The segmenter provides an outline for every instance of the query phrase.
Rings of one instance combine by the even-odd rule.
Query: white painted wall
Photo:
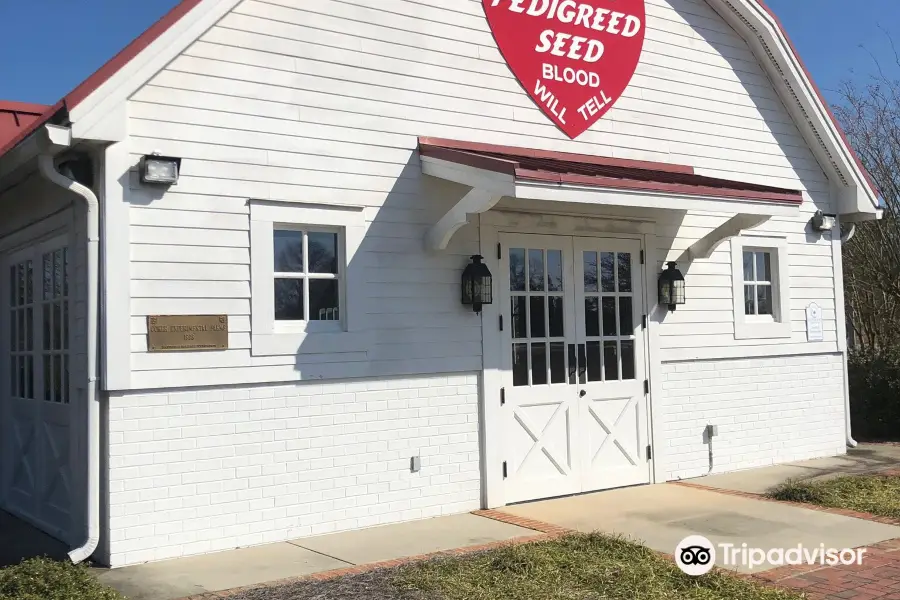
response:
[[[375,4],[368,0],[246,0],[132,97],[128,104],[131,161],[152,150],[184,157],[180,184],[163,194],[133,184],[126,198],[131,204],[131,388],[278,381],[346,375],[371,376],[474,370],[480,368],[480,320],[458,305],[458,272],[478,247],[478,231],[470,225],[457,233],[447,254],[431,256],[422,252],[423,233],[464,191],[421,176],[415,149],[417,136],[434,136],[692,165],[698,173],[805,190],[808,199],[799,218],[771,220],[762,231],[788,236],[791,243],[792,311],[796,336],[785,343],[803,344],[801,312],[813,298],[825,309],[826,340],[833,345],[836,339],[830,239],[807,239],[802,226],[816,208],[830,209],[828,183],[766,76],[743,41],[703,0],[649,0],[647,38],[640,66],[623,98],[595,127],[573,142],[564,136],[538,110],[509,72],[493,41],[478,0],[389,0]],[[376,340],[368,352],[345,356],[253,357],[250,350],[248,198],[365,205],[368,229],[359,263],[366,271],[367,316]],[[687,277],[692,301],[660,328],[660,358],[680,360],[700,349],[713,353],[734,347],[729,252],[726,244],[708,261],[693,266]],[[230,351],[210,354],[154,355],[146,353],[145,315],[198,312],[227,313],[231,319]],[[729,215],[689,214],[680,224],[670,215],[659,222],[657,263],[668,253],[678,254]],[[739,342],[763,354],[774,346],[752,341]]]
[[[471,373],[331,382],[117,394],[110,399],[109,458],[110,519],[109,524],[110,565],[118,566],[466,511],[480,507],[480,482],[478,425],[478,375]],[[410,456],[421,455],[421,471],[410,472]]]
[[[843,372],[841,354],[832,354],[696,361],[664,363],[661,369],[663,396],[654,398],[654,408],[664,444],[664,470],[667,480],[704,476],[710,472],[709,447],[703,434],[707,424],[719,425],[719,436],[712,439],[712,474],[845,453],[843,389]]]

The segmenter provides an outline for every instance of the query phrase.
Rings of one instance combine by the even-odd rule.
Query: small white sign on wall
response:
[[[806,309],[806,317],[807,337],[808,341],[824,341],[824,335],[822,309],[814,302],[808,305]]]

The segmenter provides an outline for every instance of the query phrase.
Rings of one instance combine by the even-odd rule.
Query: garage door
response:
[[[645,390],[640,241],[623,239],[501,234],[502,278],[504,322],[504,372],[502,412],[505,501],[513,502],[650,482],[647,397]]]
[[[9,256],[4,263],[4,337],[2,370],[6,384],[0,395],[3,400],[2,438],[3,450],[2,489],[5,509],[34,523],[49,533],[64,540],[68,539],[71,517],[71,416],[69,370],[70,310],[68,273],[69,253],[64,239],[57,239]]]

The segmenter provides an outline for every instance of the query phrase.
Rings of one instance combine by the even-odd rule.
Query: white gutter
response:
[[[70,141],[58,142],[61,127],[45,126],[47,134],[44,153],[38,156],[39,171],[49,181],[80,196],[85,203],[87,222],[87,369],[88,373],[87,388],[87,418],[86,439],[88,452],[86,525],[87,533],[86,539],[81,546],[70,551],[69,556],[73,563],[79,563],[90,557],[98,547],[100,534],[100,400],[97,389],[98,373],[97,347],[98,341],[99,307],[99,204],[96,195],[87,187],[59,173],[55,168],[54,155],[62,147],[68,146]]]
[[[849,380],[848,349],[846,341],[846,326],[843,331],[837,331],[838,336],[845,335],[845,342],[841,348],[843,375],[843,384],[845,431],[846,445],[851,448],[856,448],[858,444],[856,440],[852,437]],[[838,222],[838,231],[840,244],[838,252],[842,254],[842,246],[850,240],[854,235],[856,231],[856,223],[849,222],[849,229],[845,232],[841,233],[842,218]],[[836,279],[835,293],[836,309],[844,310],[843,280],[842,273],[839,281]],[[838,268],[842,269],[842,260]],[[840,301],[840,305],[836,304]],[[844,319],[843,323],[847,323]]]

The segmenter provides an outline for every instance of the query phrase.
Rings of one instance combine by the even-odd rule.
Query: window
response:
[[[340,295],[341,289],[339,259],[342,253],[339,249],[340,236],[338,231],[292,228],[276,225],[273,232],[274,268],[274,317],[276,321],[340,321]]]
[[[365,232],[365,220],[362,207],[325,206],[291,202],[251,201],[251,344],[253,356],[281,356],[302,353],[355,352],[367,350],[363,332],[365,281],[358,251]]]
[[[744,301],[744,315],[773,316],[773,290],[771,260],[771,253],[764,250],[743,250]]]
[[[788,261],[788,242],[783,238],[737,236],[731,239],[735,339],[791,338],[789,282],[787,273]]]

